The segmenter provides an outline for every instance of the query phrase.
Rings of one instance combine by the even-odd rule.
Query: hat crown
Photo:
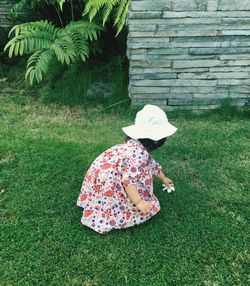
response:
[[[167,117],[165,113],[162,109],[157,106],[153,105],[146,105],[141,111],[137,112],[135,120],[135,124],[138,125],[147,125],[151,126],[155,125],[166,124],[168,121]]]
[[[166,113],[162,109],[155,105],[150,105],[148,104],[141,110],[137,112],[134,125],[127,126],[122,128],[125,134],[134,139],[140,139],[147,138],[153,140],[159,140],[163,138],[168,137],[172,135],[177,131],[176,127],[169,123]]]

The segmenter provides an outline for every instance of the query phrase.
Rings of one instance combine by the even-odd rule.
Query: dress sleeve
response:
[[[159,175],[161,170],[162,170],[162,166],[157,162],[155,160],[151,155],[149,159],[150,160],[150,164],[151,172],[152,176],[156,176]]]
[[[146,155],[141,153],[137,150],[135,150],[135,152],[131,154],[129,154],[123,159],[122,168],[122,174],[121,174],[123,186],[126,187],[130,185],[138,185],[138,181],[140,181],[143,168],[146,166],[147,159],[148,159]]]

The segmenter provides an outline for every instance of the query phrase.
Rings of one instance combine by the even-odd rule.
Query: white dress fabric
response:
[[[81,220],[82,224],[86,225],[99,233],[104,234],[114,229],[122,229],[143,223],[159,212],[160,208],[159,202],[153,192],[153,177],[160,173],[161,167],[153,158],[139,141],[135,139],[131,139],[124,143],[115,145],[107,150],[97,157],[90,167],[85,176],[77,202],[77,205],[83,209],[83,214]],[[136,185],[142,199],[150,202],[152,206],[151,210],[148,214],[144,214],[135,206],[126,193],[125,187],[132,184]]]

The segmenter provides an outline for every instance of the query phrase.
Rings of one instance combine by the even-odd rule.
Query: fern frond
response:
[[[129,10],[130,0],[126,1],[121,1],[124,2],[124,6],[121,2],[121,4],[118,9],[117,12],[114,23],[114,26],[117,26],[117,31],[116,36],[120,33],[124,26],[126,22],[127,15]]]
[[[56,39],[52,46],[51,45],[51,49],[53,49],[58,60],[60,62],[63,64],[65,63],[68,65],[73,62],[74,62],[77,56],[76,52],[75,52],[72,40],[68,37],[67,36],[65,37]]]
[[[101,9],[104,6],[110,1],[108,0],[89,0],[85,6],[85,8],[82,15],[84,16],[85,15],[89,14],[89,17],[90,23],[96,15]],[[114,0],[110,0],[112,1]]]
[[[104,30],[101,26],[91,22],[92,23],[85,21],[75,21],[77,22],[72,22],[67,25],[64,30],[66,33],[74,31],[79,31],[83,37],[87,40],[89,39],[90,41],[94,40],[98,40],[97,39],[100,34],[100,32]]]
[[[88,0],[83,13],[83,16],[88,14],[90,22],[93,20],[93,19],[97,14],[99,12],[104,8],[103,18],[104,20],[103,22],[105,23],[114,7],[115,6],[119,3],[119,0]]]
[[[41,80],[42,82],[43,74],[47,73],[49,69],[51,61],[52,61],[54,56],[54,52],[52,50],[48,49],[49,50],[41,50],[34,53],[28,60],[27,68],[25,76],[25,79],[30,81],[30,83],[32,86],[35,79],[38,84]]]
[[[103,26],[104,26],[113,9],[114,5],[113,7],[113,3],[107,3],[104,8],[103,17]]]
[[[25,23],[17,25],[14,26],[10,31],[8,36],[10,37],[13,32],[15,33],[15,36],[17,36],[21,33],[27,31],[35,30],[38,31],[42,31],[47,32],[56,36],[56,34],[60,28],[55,27],[51,22],[48,22],[48,20],[40,20],[40,21]]]
[[[129,1],[121,1],[120,5],[118,6],[116,11],[114,25],[118,25],[117,24],[120,20],[125,9],[126,9],[126,5],[129,4]]]
[[[29,7],[29,0],[22,0],[20,1],[13,5],[13,6],[10,11],[10,16],[14,19],[16,19],[18,15],[24,8]]]
[[[84,62],[89,55],[90,51],[89,45],[89,41],[96,39],[104,28],[97,24],[84,21],[71,22],[64,28],[58,28],[47,21],[41,21],[26,23],[14,26],[10,33],[10,35],[14,34],[13,38],[7,43],[4,49],[9,51],[9,57],[20,55],[27,53],[34,53],[28,60],[26,75],[26,79],[29,79],[30,83],[39,82],[42,80],[43,76],[48,70],[48,63],[55,59],[57,59],[60,63],[69,65],[78,58],[81,58]]]
[[[13,27],[9,33],[10,36],[14,32],[14,37],[7,43],[4,49],[6,51],[9,47],[9,57],[11,58],[14,52],[15,55],[23,55],[24,53],[28,53],[40,50],[41,49],[47,49],[50,47],[57,37],[57,35],[60,30],[61,29],[54,26],[54,25],[46,20],[42,20],[40,21],[20,24]]]
[[[103,11],[102,17],[103,19],[103,27],[111,14],[111,12],[116,10],[115,16],[114,25],[117,26],[118,31],[117,34],[119,34],[123,27],[126,21],[126,17],[130,3],[130,0],[88,0],[83,13],[83,15],[89,14],[90,23],[96,15],[101,11]]]
[[[57,0],[57,2],[62,12],[63,8],[63,4],[68,0]]]
[[[72,31],[68,34],[71,38],[71,41],[73,45],[76,55],[80,57],[84,61],[86,61],[86,59],[89,55],[89,49],[87,40],[83,37],[82,38],[82,34],[78,31]]]
[[[9,55],[10,59],[13,55],[13,51],[16,57],[18,55],[23,55],[24,53],[28,53],[36,51],[42,49],[47,49],[51,46],[55,39],[54,36],[48,33],[44,32],[38,32],[33,30],[29,31],[26,31],[21,33],[17,36],[10,40],[6,45],[4,49],[5,52],[9,47]]]

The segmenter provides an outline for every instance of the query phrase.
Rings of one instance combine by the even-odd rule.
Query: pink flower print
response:
[[[145,182],[145,183],[147,186],[151,186],[153,180],[150,178],[149,180],[148,178]]]
[[[84,213],[84,217],[89,217],[93,212],[93,210],[85,210]]]
[[[125,206],[122,205],[118,208],[120,208],[120,210],[123,210],[121,211],[125,210]]]
[[[121,228],[124,229],[126,228],[127,224],[125,223],[121,225]]]
[[[126,214],[126,219],[129,220],[130,216],[132,215],[130,214],[132,213],[128,212]]]
[[[100,210],[100,206],[96,205],[95,208],[96,210]]]
[[[109,222],[111,226],[114,226],[116,224],[115,220],[112,220]]]
[[[103,153],[109,157],[112,157],[113,153],[110,151],[105,151],[107,152]]]
[[[114,190],[110,190],[104,193],[105,196],[109,196],[109,197],[114,195]]]
[[[100,193],[101,191],[100,187],[98,185],[94,185],[94,193]]]
[[[152,209],[154,212],[158,212],[159,211],[157,207],[154,205],[153,204]]]
[[[135,173],[137,170],[135,167],[132,167],[131,170],[131,172]]]
[[[114,184],[112,189],[118,190],[122,189],[121,188],[120,184],[116,183]]]
[[[118,197],[122,200],[126,199],[125,198],[124,194],[123,194],[119,192],[118,195]]]
[[[124,187],[127,187],[130,182],[128,179],[126,179],[123,181]]]
[[[86,200],[87,196],[86,194],[83,194],[80,199],[82,201]]]
[[[86,177],[87,182],[88,181],[91,181],[92,176],[88,174]]]
[[[104,217],[109,218],[110,218],[111,214],[111,210],[109,209],[108,209],[104,211]]]
[[[102,168],[100,169],[108,169],[112,167],[112,165],[108,163],[106,163],[100,167]]]
[[[128,171],[128,167],[126,166],[124,166],[124,172],[126,173]]]

